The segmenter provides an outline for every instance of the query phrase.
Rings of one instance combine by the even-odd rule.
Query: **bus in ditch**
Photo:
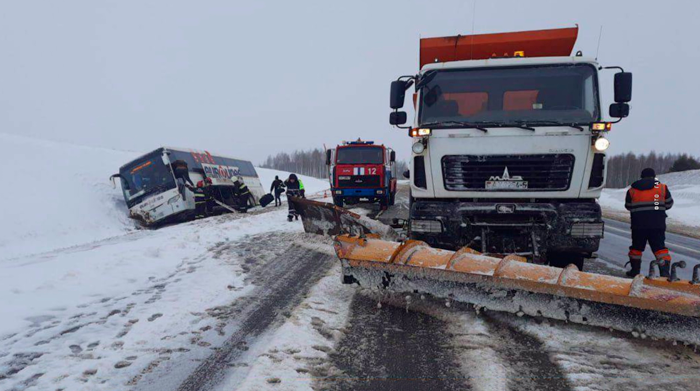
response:
[[[161,147],[129,162],[121,167],[118,174],[114,174],[110,179],[119,178],[125,201],[128,208],[130,217],[147,226],[154,226],[191,220],[195,218],[195,195],[193,190],[206,181],[209,185],[208,191],[215,203],[214,207],[216,212],[224,212],[228,210],[238,210],[243,211],[259,205],[259,200],[265,193],[253,164],[249,161],[211,154],[207,151],[202,151],[165,147]],[[234,184],[236,179],[245,184],[251,195],[242,201],[237,195]]]

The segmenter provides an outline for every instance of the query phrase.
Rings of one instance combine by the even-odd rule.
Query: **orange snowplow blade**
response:
[[[686,281],[669,282],[664,279],[648,279],[642,276],[631,279],[581,272],[573,264],[564,269],[528,263],[522,258],[510,256],[501,259],[482,255],[472,250],[464,249],[456,252],[432,248],[423,242],[410,240],[402,243],[342,235],[335,238],[335,251],[343,264],[344,282],[357,282],[365,286],[376,286],[404,292],[422,292],[466,302],[498,310],[517,312],[613,328],[624,331],[633,331],[640,327],[649,335],[667,339],[682,340],[691,343],[700,343],[700,286]],[[510,298],[504,305],[493,300],[494,290],[502,290]],[[599,318],[617,319],[623,320],[603,320]]]
[[[578,33],[578,27],[570,28],[487,34],[430,38],[420,39],[420,68],[427,64],[438,62],[449,62],[453,61],[487,59],[497,57],[542,57],[565,56],[571,55]]]

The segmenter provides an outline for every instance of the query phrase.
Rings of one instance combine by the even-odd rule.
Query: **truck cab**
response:
[[[593,59],[571,54],[577,35],[577,28],[510,33],[421,39],[421,70],[415,77],[402,77],[392,84],[390,124],[399,126],[406,122],[406,114],[397,110],[403,105],[405,89],[414,86],[415,117],[412,126],[404,127],[413,139],[411,165],[411,205],[409,219],[409,236],[438,247],[453,249],[468,246],[485,253],[515,253],[541,263],[556,259],[582,267],[584,260],[598,250],[604,227],[598,199],[605,184],[606,171],[605,151],[610,144],[604,135],[613,127],[603,117],[598,74],[604,69]],[[610,106],[610,116],[620,119],[628,115],[631,96],[631,73],[621,72],[615,76],[615,103]]]
[[[395,159],[395,151],[382,145],[377,145],[372,141],[357,140],[352,142],[345,142],[334,149],[326,150],[326,163],[329,168],[329,177],[333,199],[335,204],[341,207],[346,204],[355,204],[361,202],[379,203],[382,209],[394,204],[397,182]]]

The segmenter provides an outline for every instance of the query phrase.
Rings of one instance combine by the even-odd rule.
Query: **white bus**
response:
[[[211,196],[221,203],[234,208],[241,208],[234,195],[234,182],[238,179],[246,184],[251,194],[246,204],[242,206],[243,210],[259,205],[259,199],[265,194],[253,164],[249,161],[213,155],[207,151],[201,151],[162,147],[146,154],[122,166],[117,174],[110,178],[120,178],[123,194],[131,217],[148,226],[152,226],[194,219],[195,213],[195,196],[191,188],[207,178],[211,180]],[[174,171],[172,166],[186,164],[187,168],[186,174]]]

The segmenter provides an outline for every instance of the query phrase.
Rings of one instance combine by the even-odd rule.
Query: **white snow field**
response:
[[[286,223],[286,207],[268,208],[246,215],[225,215],[153,230],[140,230],[129,220],[119,186],[114,189],[107,178],[139,153],[93,148],[0,134],[0,149],[9,162],[17,162],[19,167],[10,166],[12,190],[4,193],[8,199],[1,201],[0,241],[0,390],[35,390],[74,389],[107,390],[126,389],[126,385],[171,355],[195,349],[209,350],[207,343],[193,340],[197,335],[184,331],[214,326],[216,319],[206,314],[207,309],[228,304],[251,291],[254,284],[246,280],[245,266],[242,258],[211,252],[223,245],[244,242],[252,235],[279,232],[301,235],[301,223]],[[329,185],[323,180],[301,176],[308,194],[325,191]],[[275,175],[285,178],[289,173],[258,168],[263,186],[268,188]]]
[[[2,193],[0,205],[0,261],[24,255],[68,247],[126,233],[133,228],[133,223],[129,221],[125,204],[120,189],[113,189],[108,177],[116,173],[121,165],[136,157],[140,153],[80,146],[64,143],[34,139],[0,133],[0,152],[5,160],[5,178],[3,182],[7,188]]]
[[[700,170],[691,170],[683,172],[664,174],[658,176],[659,180],[668,186],[674,199],[674,205],[672,209],[667,212],[669,218],[669,222],[673,222],[690,227],[700,227]],[[628,213],[624,206],[626,193],[628,188],[623,189],[605,189],[600,199],[600,204],[604,209],[619,212]]]

